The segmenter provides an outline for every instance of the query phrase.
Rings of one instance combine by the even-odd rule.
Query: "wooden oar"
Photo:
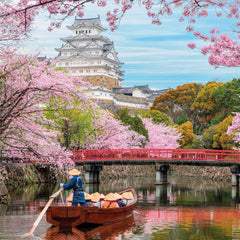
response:
[[[27,234],[23,235],[22,238],[24,238],[30,236],[32,233],[33,235],[33,233],[41,220],[48,208],[51,204],[55,197],[56,197],[62,192],[63,188],[59,189],[56,193],[52,194],[49,198],[49,200],[45,206],[42,211],[39,215],[38,217],[32,226],[30,230]]]
[[[65,203],[62,192],[60,194],[63,205],[65,206]]]

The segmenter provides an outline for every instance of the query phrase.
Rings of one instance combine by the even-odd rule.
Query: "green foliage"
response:
[[[124,124],[125,125],[129,125],[129,130],[132,130],[140,134],[141,135],[145,136],[145,137],[148,142],[149,138],[148,135],[148,131],[143,123],[141,118],[137,116],[132,117],[132,116],[129,115],[128,110],[124,108],[123,110],[122,108],[119,114],[119,118]]]
[[[202,144],[205,149],[212,149],[213,147],[213,136],[215,135],[216,131],[217,125],[213,125],[209,127],[210,128],[205,129],[201,140],[202,140]]]
[[[53,98],[49,103],[46,108],[44,113],[47,119],[52,119],[54,122],[54,129],[59,131],[59,140],[62,146],[68,149],[77,149],[81,148],[81,146],[86,140],[89,135],[94,135],[94,129],[91,121],[92,117],[91,110],[83,106],[81,102],[75,101],[74,105],[70,107],[68,103],[60,98]]]
[[[191,122],[187,121],[187,122],[182,124],[182,126],[181,124],[178,130],[180,134],[181,133],[183,137],[181,141],[180,142],[181,146],[183,147],[187,145],[192,144],[193,140],[195,136],[193,132],[193,126]]]
[[[55,67],[55,71],[62,71],[67,72],[67,70],[61,67]]]
[[[224,116],[225,115],[221,114],[215,118],[211,119],[210,123],[206,126],[209,127],[212,125],[216,125],[220,123],[224,118]]]
[[[175,123],[178,125],[180,125],[188,121],[187,117],[183,114],[179,117],[178,117]]]
[[[140,115],[144,118],[152,118],[152,122],[155,124],[159,123],[163,123],[167,125],[167,126],[172,125],[172,123],[170,119],[168,118],[167,114],[161,112],[157,110],[151,109],[153,110],[149,109],[148,111],[140,111]]]
[[[211,119],[216,117],[219,113],[221,106],[220,108],[221,103],[220,103],[216,100],[214,92],[215,92],[215,90],[219,88],[224,83],[208,82],[205,87],[198,93],[197,97],[191,107],[191,109],[200,115],[200,122],[204,122],[206,123],[210,122]]]
[[[202,143],[201,139],[195,137],[192,142],[193,143],[188,144],[184,146],[184,149],[203,149]]]
[[[153,105],[151,109],[159,110],[160,111],[167,114],[168,116],[173,122],[181,124],[185,122],[184,121],[180,116],[185,115],[189,121],[191,121],[194,127],[194,129],[198,129],[199,127],[199,114],[192,110],[191,107],[197,97],[199,92],[204,88],[203,84],[190,83],[192,84],[185,84],[177,87],[177,89],[171,89],[167,92],[166,93],[155,98]],[[180,118],[181,120],[178,119]],[[199,131],[201,130],[200,128]]]
[[[221,112],[224,113],[223,119],[224,118],[230,113],[233,112],[240,112],[240,97],[239,99],[240,93],[240,79],[236,79],[234,78],[233,80],[226,83],[221,86],[217,89],[214,90],[213,93],[215,97],[216,101],[218,101],[220,104],[221,108]]]
[[[232,122],[233,117],[231,116],[230,116],[226,118],[216,127],[216,131],[213,137],[213,148],[219,149],[232,150],[235,145],[233,140],[234,136],[234,135],[231,134],[230,137],[227,133],[227,130],[230,125]]]

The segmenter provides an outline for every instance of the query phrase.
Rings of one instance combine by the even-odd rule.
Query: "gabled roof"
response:
[[[102,56],[104,57],[108,57],[109,54],[112,54],[115,61],[119,62],[119,60],[116,52],[113,45],[113,42],[112,42],[108,44],[104,44],[103,47],[103,52]]]
[[[77,49],[77,47],[70,42],[65,42],[67,43],[61,46],[63,47],[59,48],[55,48],[56,51],[64,50],[68,50]],[[69,48],[65,49],[63,48],[67,46],[68,45],[69,45],[73,48],[67,49]]]
[[[101,30],[104,31],[106,31],[106,29],[102,27],[101,21],[100,20],[100,16],[96,17],[98,18],[89,18],[81,19],[75,18],[75,19],[74,23],[70,26],[66,26],[70,29],[75,29],[81,27],[81,26],[96,27]]]
[[[92,40],[92,41],[87,44],[87,45],[83,47],[78,47],[81,48],[87,48],[92,44],[93,44],[98,48],[102,48],[102,46],[97,43],[96,42]]]
[[[98,39],[105,41],[103,42],[111,43],[111,41],[106,37],[105,37],[98,35],[88,35],[84,33],[80,33],[80,34],[74,36],[70,36],[63,38],[61,38],[59,39],[65,42],[68,41],[72,41],[80,39],[81,40],[89,39],[93,40]]]

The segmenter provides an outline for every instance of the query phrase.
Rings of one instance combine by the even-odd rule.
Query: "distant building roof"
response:
[[[97,27],[103,31],[107,30],[106,29],[102,27],[101,21],[100,20],[100,16],[96,17],[98,18],[87,18],[81,19],[75,18],[75,19],[74,23],[70,26],[67,27],[71,29],[72,29],[76,28],[80,26],[88,26]]]
[[[122,94],[131,95],[133,90],[133,87],[125,87],[121,88],[113,88],[113,93],[118,94]]]
[[[99,90],[104,92],[108,92],[111,93],[112,91],[108,89],[101,86],[92,86],[90,90],[93,91],[99,91]]]
[[[150,86],[146,85],[140,85],[138,86],[134,86],[135,89],[137,89],[141,90],[146,93],[149,93],[153,91],[148,87]]]

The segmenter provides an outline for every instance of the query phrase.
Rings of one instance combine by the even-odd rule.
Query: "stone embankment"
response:
[[[31,184],[45,182],[63,182],[68,181],[68,177],[66,173],[58,169],[43,168],[39,166],[33,166],[18,167],[0,167],[0,200],[3,196],[5,199],[8,193],[6,186],[14,186]],[[219,167],[215,167],[175,166],[171,166],[170,170],[174,175],[206,178],[214,180],[227,181],[231,181],[231,174],[229,168]],[[154,166],[104,166],[99,178],[104,179],[115,179],[125,177],[155,176],[155,170]],[[80,170],[81,170],[81,167],[76,167]],[[82,175],[83,178],[83,172]]]
[[[232,181],[231,180],[231,175],[230,168],[228,167],[213,167],[193,166],[171,166],[171,170],[173,173],[174,174],[180,176],[199,177],[204,178],[221,181],[228,182]]]

